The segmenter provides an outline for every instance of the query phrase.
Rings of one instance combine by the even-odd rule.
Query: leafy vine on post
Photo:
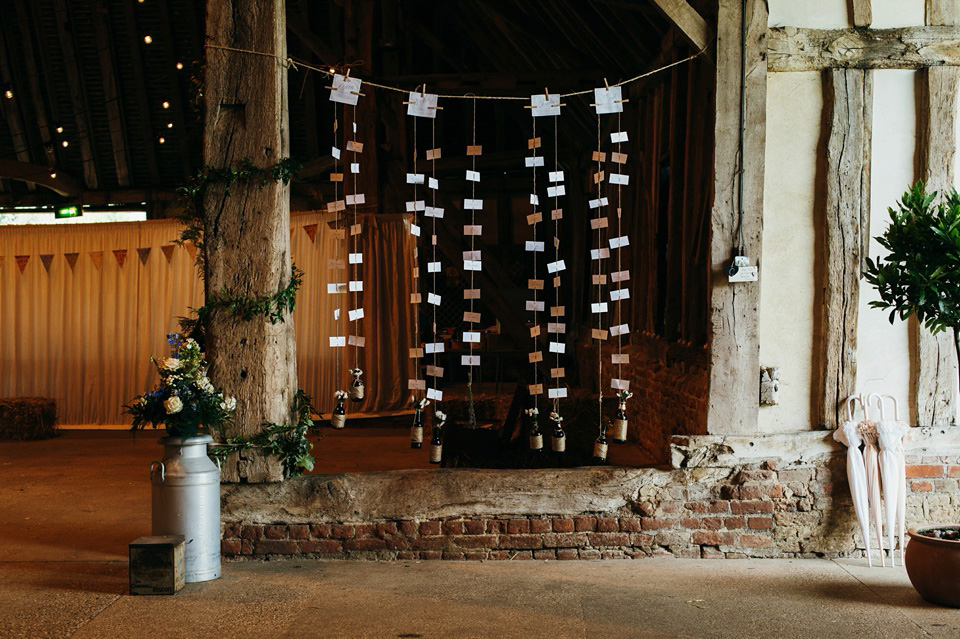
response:
[[[877,241],[890,252],[885,258],[867,259],[866,281],[877,289],[880,299],[870,302],[871,307],[888,310],[891,324],[898,316],[902,321],[915,314],[918,321],[934,334],[947,330],[952,331],[955,345],[960,358],[960,195],[953,189],[936,202],[938,193],[925,194],[924,184],[920,180],[898,201],[898,209],[889,208],[890,224]]]

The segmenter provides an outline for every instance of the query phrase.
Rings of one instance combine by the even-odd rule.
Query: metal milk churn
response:
[[[152,535],[183,535],[185,539],[185,582],[200,582],[218,578],[221,574],[220,555],[220,475],[218,467],[206,456],[207,444],[214,440],[209,434],[195,437],[164,437],[158,441],[165,447],[162,461],[152,463],[150,470],[152,489]]]

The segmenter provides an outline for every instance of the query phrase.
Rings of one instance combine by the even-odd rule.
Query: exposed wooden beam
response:
[[[24,0],[17,0],[15,4],[16,18],[20,28],[24,66],[26,71],[30,95],[33,105],[45,158],[50,166],[57,166],[56,144],[54,144],[51,123],[41,89],[40,67],[35,58],[34,34],[31,26],[33,21]]]
[[[133,69],[133,85],[132,90],[136,98],[140,123],[140,143],[145,152],[147,168],[150,184],[154,185],[159,184],[160,179],[156,149],[156,137],[151,120],[151,111],[145,81],[145,74],[140,47],[141,43],[136,18],[136,4],[132,2],[124,2],[124,16],[128,36],[127,45]]]
[[[86,207],[96,207],[108,205],[131,205],[143,203],[164,202],[172,202],[180,199],[180,195],[174,191],[162,190],[150,190],[137,189],[133,190],[83,191],[76,196],[71,195],[66,197],[80,197]],[[14,206],[33,207],[50,206],[62,204],[65,196],[60,195],[53,192],[38,192],[31,194],[7,194],[0,197],[0,207],[10,207]],[[79,186],[79,181],[74,179]],[[60,175],[58,171],[58,181]]]
[[[917,26],[892,29],[811,29],[792,27],[770,28],[768,39],[768,70],[772,72],[811,71],[831,68],[898,69],[915,69],[933,66],[960,66],[960,32],[949,26]]]
[[[159,2],[155,3],[160,13],[160,21],[161,35],[165,43],[162,49],[170,92],[170,100],[172,115],[171,120],[174,124],[173,135],[181,160],[184,177],[188,179],[194,174],[194,159],[191,154],[188,143],[187,126],[183,101],[183,92],[180,81],[181,75],[176,72],[176,65],[180,60],[176,47],[169,10],[166,2]],[[162,126],[167,128],[167,122],[163,122]]]
[[[711,215],[710,290],[711,328],[709,347],[711,363],[706,431],[711,434],[755,433],[758,427],[759,393],[759,318],[760,282],[732,284],[727,281],[726,268],[739,247],[762,268],[761,256],[765,159],[767,63],[766,44],[768,13],[766,0],[747,0],[746,28],[745,86],[741,79],[741,0],[719,0],[714,167],[714,198]],[[743,135],[744,149],[739,153],[741,86],[745,89],[744,121],[748,124]],[[738,217],[738,181],[743,196]]]
[[[711,34],[709,26],[699,13],[684,0],[651,0],[656,6],[680,31],[689,42],[698,50],[704,49],[710,40]]]
[[[927,25],[933,25],[952,26],[956,24],[957,13],[957,6],[955,0],[926,0],[925,7],[925,21]]]
[[[853,22],[856,27],[869,27],[872,23],[872,0],[852,0]]]
[[[291,13],[287,18],[287,27],[293,35],[305,45],[316,57],[318,62],[329,65],[337,64],[339,60],[339,56],[335,55],[333,51],[326,42],[315,34],[309,29],[309,25],[300,19],[300,15]]]
[[[942,193],[955,185],[954,164],[956,153],[956,122],[958,83],[960,79],[960,67],[931,67],[922,73],[921,98],[918,110],[918,148],[922,178],[928,190]],[[950,332],[943,332],[935,336],[920,325],[917,336],[917,361],[916,390],[919,425],[940,427],[952,425],[956,422],[956,406],[954,401],[957,385],[957,364],[955,350]]]
[[[108,126],[110,134],[114,167],[119,186],[124,187],[129,186],[130,182],[126,137],[114,58],[111,34],[109,24],[109,9],[105,0],[98,0],[91,13],[103,87]]]
[[[7,123],[11,137],[15,154],[19,163],[29,164],[31,160],[28,137],[23,120],[20,106],[27,98],[27,93],[24,86],[14,86],[14,99],[9,99],[0,95],[0,109]],[[7,53],[8,49],[5,34],[6,29],[0,29],[0,76],[12,80],[13,74],[11,61]],[[28,184],[31,191],[34,187],[32,182]]]
[[[49,167],[23,162],[0,159],[0,178],[8,178],[46,187],[62,196],[69,197],[77,197],[83,189],[82,184],[76,179],[59,170],[56,172],[57,178],[52,178]]]
[[[92,140],[92,126],[90,121],[85,89],[78,62],[78,55],[74,37],[74,29],[70,24],[72,19],[66,0],[54,0],[57,30],[64,58],[64,70],[68,79],[69,95],[74,116],[74,122],[77,129],[77,141],[80,151],[84,182],[86,187],[92,189],[98,188],[99,180]]]
[[[864,157],[865,141],[865,103],[873,100],[866,90],[865,75],[868,71],[857,69],[833,69],[828,76],[826,106],[829,114],[830,128],[827,157],[825,226],[823,236],[823,290],[820,373],[820,395],[818,423],[821,427],[835,428],[844,420],[846,398],[856,393],[857,365],[857,326],[859,302],[862,241],[860,224],[864,186],[863,169],[868,159]]]

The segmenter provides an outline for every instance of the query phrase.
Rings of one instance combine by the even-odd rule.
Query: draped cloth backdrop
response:
[[[167,334],[177,330],[177,319],[203,303],[203,286],[189,249],[174,245],[182,227],[173,219],[135,223],[0,227],[0,397],[48,396],[56,399],[61,425],[129,424],[121,406],[156,384],[158,378],[148,357],[168,355]],[[358,411],[373,412],[403,408],[409,396],[405,385],[412,372],[409,356],[413,317],[409,301],[414,267],[407,220],[400,216],[361,215],[365,317],[362,326],[367,345],[358,352],[368,392]],[[347,281],[346,272],[332,269],[337,243],[326,213],[305,213],[291,216],[292,256],[305,273],[295,312],[299,384],[313,399],[318,410],[330,412],[336,388],[346,388],[354,362],[353,347],[342,348],[340,369],[336,369],[336,350],[328,346],[338,297],[345,316],[354,297],[327,295],[327,282]]]

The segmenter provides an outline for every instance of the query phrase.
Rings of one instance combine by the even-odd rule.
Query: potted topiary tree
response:
[[[936,192],[927,194],[922,181],[918,183],[904,194],[896,209],[889,209],[890,225],[876,240],[890,252],[884,258],[868,259],[864,279],[878,290],[880,299],[869,303],[873,307],[890,311],[889,322],[913,317],[934,334],[949,330],[960,358],[960,196],[954,189],[938,200]],[[911,582],[924,599],[943,606],[960,607],[960,526],[940,526],[926,529],[910,529],[905,563]]]

